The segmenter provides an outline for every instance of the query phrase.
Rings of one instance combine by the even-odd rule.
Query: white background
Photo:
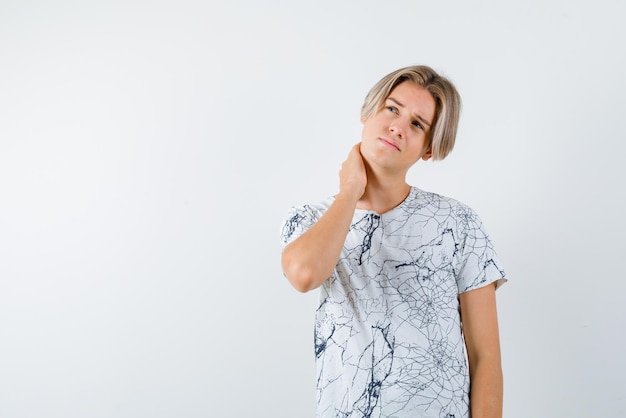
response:
[[[419,163],[409,175],[411,184],[460,199],[478,211],[493,239],[511,280],[498,293],[505,387],[506,418],[626,416],[624,333],[626,278],[624,272],[624,165],[626,72],[623,0],[534,0],[521,2],[411,1],[82,1],[0,1],[0,417],[75,417],[313,417],[314,406],[313,317],[318,293],[300,294],[291,288],[280,271],[280,226],[289,206],[321,200],[337,191],[337,170],[351,146],[360,139],[359,109],[366,92],[381,76],[404,65],[427,64],[454,80],[465,102],[456,148],[446,161]]]

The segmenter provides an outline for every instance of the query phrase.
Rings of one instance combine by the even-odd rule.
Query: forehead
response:
[[[421,86],[411,81],[403,81],[392,89],[387,98],[387,100],[392,99],[400,103],[403,107],[427,120],[430,123],[435,119],[436,103],[432,94]]]

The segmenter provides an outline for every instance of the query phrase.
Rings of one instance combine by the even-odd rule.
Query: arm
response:
[[[366,178],[365,168],[360,152],[360,144],[356,144],[351,150],[340,171],[340,190],[334,201],[322,217],[309,229],[299,237],[284,248],[281,259],[283,272],[294,288],[302,292],[306,292],[320,286],[331,274],[337,263],[350,226],[356,205],[365,190]]]
[[[470,376],[470,406],[472,418],[502,418],[503,383],[496,307],[495,286],[494,284],[460,294],[462,323],[468,355]]]

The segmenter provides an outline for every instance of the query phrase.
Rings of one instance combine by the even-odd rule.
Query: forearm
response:
[[[298,238],[284,248],[281,260],[283,271],[288,280],[298,291],[305,292],[317,288],[330,276],[338,261],[351,223],[358,198],[344,194],[339,194],[322,217],[308,230]]]
[[[470,377],[470,406],[472,418],[502,418],[503,383],[495,292],[495,284],[477,289],[461,293],[460,300],[463,329],[468,356]]]
[[[470,405],[472,418],[502,418],[503,389],[503,378],[499,355],[495,355],[490,358],[485,358],[478,360],[470,361],[470,380],[471,384],[470,393]]]

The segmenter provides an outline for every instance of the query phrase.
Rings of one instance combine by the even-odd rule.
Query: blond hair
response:
[[[427,66],[411,66],[399,69],[385,76],[374,85],[365,98],[361,111],[361,120],[366,120],[382,109],[386,100],[394,88],[403,82],[408,81],[415,83],[431,93],[436,103],[435,118],[431,131],[431,140],[432,156],[433,160],[442,160],[451,152],[454,146],[461,108],[461,98],[452,82],[436,73],[433,69]]]

